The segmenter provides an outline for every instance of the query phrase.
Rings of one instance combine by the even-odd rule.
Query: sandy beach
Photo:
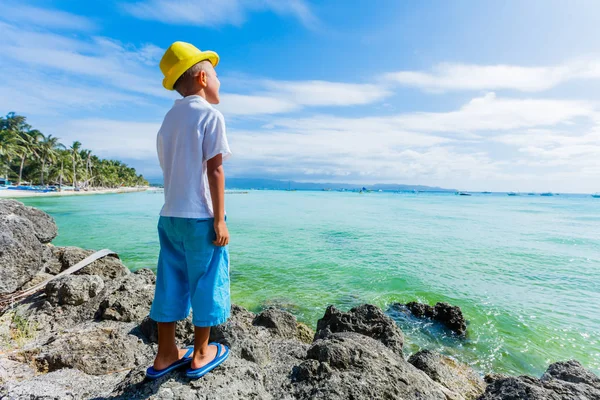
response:
[[[9,189],[0,190],[0,198],[15,198],[38,197],[51,197],[74,196],[109,194],[117,194],[124,193],[141,192],[151,190],[151,187],[122,187],[124,188],[104,189],[93,189],[85,191],[77,191],[47,192],[38,192],[23,190],[7,190]]]

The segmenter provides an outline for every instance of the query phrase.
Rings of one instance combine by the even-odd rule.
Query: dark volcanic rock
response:
[[[600,378],[585,369],[576,360],[551,364],[541,379],[525,376],[516,377],[500,376],[489,376],[485,378],[488,383],[485,393],[478,400],[510,400],[514,399],[525,400],[600,400]]]
[[[443,324],[458,335],[465,335],[467,331],[467,326],[466,321],[462,313],[461,309],[457,306],[453,306],[447,303],[437,303],[434,308],[434,319],[439,322]]]
[[[154,294],[155,275],[150,269],[141,269],[120,279],[117,288],[105,298],[101,304],[98,313],[99,319],[112,320],[126,322],[141,321],[148,315]]]
[[[462,313],[461,309],[457,306],[453,306],[444,302],[439,302],[434,306],[416,302],[410,302],[406,304],[395,303],[391,305],[392,308],[397,309],[407,309],[413,315],[418,318],[429,318],[442,324],[457,335],[464,336],[467,331],[467,323]]]
[[[99,294],[104,287],[104,281],[98,275],[84,275],[80,276],[72,275],[66,275],[53,280],[47,284],[45,291],[48,301],[53,305],[80,305],[88,301]]]
[[[292,374],[294,399],[325,399],[329,400],[356,399],[367,399],[446,400],[452,396],[459,398],[456,393],[452,393],[404,360],[402,356],[380,342],[369,337],[353,332],[330,333],[326,339],[318,339],[308,351],[306,360],[295,368]]]
[[[404,339],[402,332],[391,318],[383,313],[381,309],[372,305],[365,304],[351,309],[349,312],[345,313],[340,311],[333,306],[329,306],[326,311],[324,316],[318,321],[315,339],[323,338],[327,337],[330,333],[343,332],[355,332],[372,338],[379,341],[397,353],[402,355],[402,350]]]
[[[58,235],[58,229],[53,218],[46,213],[33,207],[26,206],[22,203],[15,200],[5,199],[0,199],[0,217],[11,215],[16,215],[31,221],[33,228],[33,232],[37,238],[42,243],[49,243]]]
[[[429,350],[424,350],[412,355],[409,359],[409,363],[425,373],[433,380],[439,383],[450,390],[461,394],[467,400],[475,399],[485,391],[486,384],[479,374],[478,374],[471,368],[450,358]]]

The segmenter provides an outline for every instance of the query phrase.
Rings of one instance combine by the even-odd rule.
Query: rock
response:
[[[480,375],[476,373],[473,369],[448,357],[442,355],[438,353],[427,350],[423,350],[410,357],[408,361],[414,366],[428,375],[433,380],[439,383],[451,391],[461,394],[463,399],[470,400],[475,399],[485,392],[486,385]]]
[[[44,266],[45,272],[54,275],[56,275],[63,271],[66,268],[63,268],[62,255],[64,251],[63,247],[50,246],[50,250],[52,255],[47,261]]]
[[[551,364],[541,379],[525,376],[516,377],[500,376],[487,376],[488,385],[485,392],[478,400],[507,400],[511,399],[528,400],[600,400],[600,378],[593,374],[576,361],[569,361]]]
[[[33,207],[27,207],[22,203],[15,200],[5,199],[0,199],[0,217],[11,215],[11,214],[19,216],[30,221],[32,225],[34,234],[41,243],[49,243],[58,235],[58,229],[53,218],[46,213]]]
[[[418,318],[429,318],[440,323],[459,336],[464,336],[467,332],[467,323],[462,313],[462,310],[457,306],[453,306],[444,302],[439,302],[433,307],[426,304],[415,302],[410,302],[405,304],[397,303],[392,304],[391,308],[398,310],[406,309],[413,315]]]
[[[75,273],[77,275],[96,275],[100,276],[105,280],[109,280],[121,277],[131,273],[122,263],[117,256],[107,256],[93,262]],[[61,272],[76,264],[95,252],[94,250],[86,250],[75,247],[55,247],[53,251],[54,256],[61,262]]]
[[[415,317],[420,318],[433,318],[435,315],[434,311],[434,307],[427,304],[415,302],[410,302],[405,305],[408,309]]]
[[[98,275],[84,275],[80,276],[74,275],[67,275],[55,279],[48,283],[45,289],[45,293],[49,302],[53,305],[80,305],[88,301],[99,294],[104,287],[104,281]]]
[[[584,368],[578,361],[574,360],[563,362],[558,362],[551,365],[549,367],[545,373],[541,378],[542,381],[547,382],[554,380],[558,380],[575,384],[586,384],[600,390],[600,378]]]
[[[296,336],[300,341],[304,343],[311,344],[315,335],[314,331],[311,328],[306,325],[302,323],[298,323],[297,325],[297,329]]]
[[[256,316],[253,320],[253,325],[258,326],[263,326],[272,330],[275,335],[287,338],[294,338],[297,334],[297,321],[295,317],[288,312],[274,308],[267,308]]]
[[[62,369],[57,371],[36,376],[30,375],[27,380],[17,381],[10,381],[0,389],[0,397],[10,399],[64,399],[73,400],[98,398],[107,396],[122,379],[126,373],[118,373],[100,376],[91,376],[75,369]]]
[[[0,385],[1,385],[7,382],[15,382],[23,380],[30,377],[34,375],[36,371],[29,365],[27,364],[15,361],[2,357],[0,357]]]
[[[449,329],[459,335],[465,335],[467,331],[467,326],[466,321],[462,313],[461,309],[457,306],[453,306],[447,303],[437,303],[434,308],[434,320],[438,321],[444,325]]]
[[[432,381],[428,376],[405,361],[403,357],[391,348],[372,338],[353,332],[329,333],[327,338],[316,340],[307,353],[307,360],[295,367],[292,373],[292,388],[294,399],[326,399],[330,400],[353,399],[365,399],[448,400],[447,390],[437,383]],[[449,395],[457,396],[456,392]]]
[[[0,214],[0,295],[11,293],[17,290],[24,284],[32,279],[36,274],[42,270],[47,253],[47,249],[45,245],[41,243],[35,233],[35,228],[33,224],[30,220],[15,214]]]
[[[230,399],[291,399],[290,376],[293,367],[304,359],[308,346],[300,342],[291,331],[280,330],[252,324],[257,316],[241,307],[232,304],[231,317],[226,323],[212,328],[210,340],[227,344],[231,349],[230,358],[218,368],[200,380],[189,381],[180,374],[173,374],[153,382],[144,382],[144,366],[140,366],[131,372],[113,393],[115,399],[153,399],[172,398],[215,399],[219,398]],[[138,327],[145,337],[153,339],[156,323],[147,318]],[[273,321],[290,321],[290,316],[273,313]],[[193,327],[188,316],[189,324],[189,333],[193,335]],[[179,325],[176,331],[179,335]]]
[[[383,313],[381,309],[372,305],[365,304],[358,307],[352,308],[349,312],[345,313],[340,311],[333,306],[329,306],[326,311],[324,316],[318,321],[315,339],[327,337],[330,333],[343,332],[355,332],[372,338],[379,341],[397,353],[402,355],[402,349],[404,341],[403,333],[392,319]]]
[[[121,321],[126,322],[141,321],[148,315],[153,299],[156,279],[154,273],[148,269],[141,269],[132,274],[129,274],[122,278],[117,288],[111,293],[107,297],[101,304],[98,313],[99,319]]]
[[[154,350],[146,345],[137,337],[127,333],[134,326],[106,321],[100,323],[86,323],[58,334],[38,350],[41,352],[33,359],[38,370],[50,372],[64,368],[74,368],[90,375],[102,375],[134,368],[140,365],[145,365],[153,360]]]

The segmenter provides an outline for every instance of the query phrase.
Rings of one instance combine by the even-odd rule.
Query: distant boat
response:
[[[454,194],[461,196],[471,196],[471,194],[466,192],[458,191]]]
[[[530,196],[533,196],[537,194],[532,192],[527,194]]]
[[[508,192],[507,195],[510,196],[518,196],[518,193],[514,192]]]
[[[484,194],[492,194],[492,192],[488,191],[485,191],[480,193]]]
[[[547,193],[541,193],[541,196],[548,197],[553,196],[554,194],[550,192],[545,192]]]
[[[600,193],[596,193],[592,194],[592,197],[595,198],[600,198]]]

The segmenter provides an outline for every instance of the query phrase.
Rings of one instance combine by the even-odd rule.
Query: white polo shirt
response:
[[[221,153],[225,161],[231,154],[226,135],[226,129],[223,115],[200,96],[195,95],[176,100],[174,105],[166,115],[157,136],[157,148],[160,165],[163,171],[165,203],[160,213],[160,216],[188,218],[210,218],[214,216],[207,174],[207,161]]]

